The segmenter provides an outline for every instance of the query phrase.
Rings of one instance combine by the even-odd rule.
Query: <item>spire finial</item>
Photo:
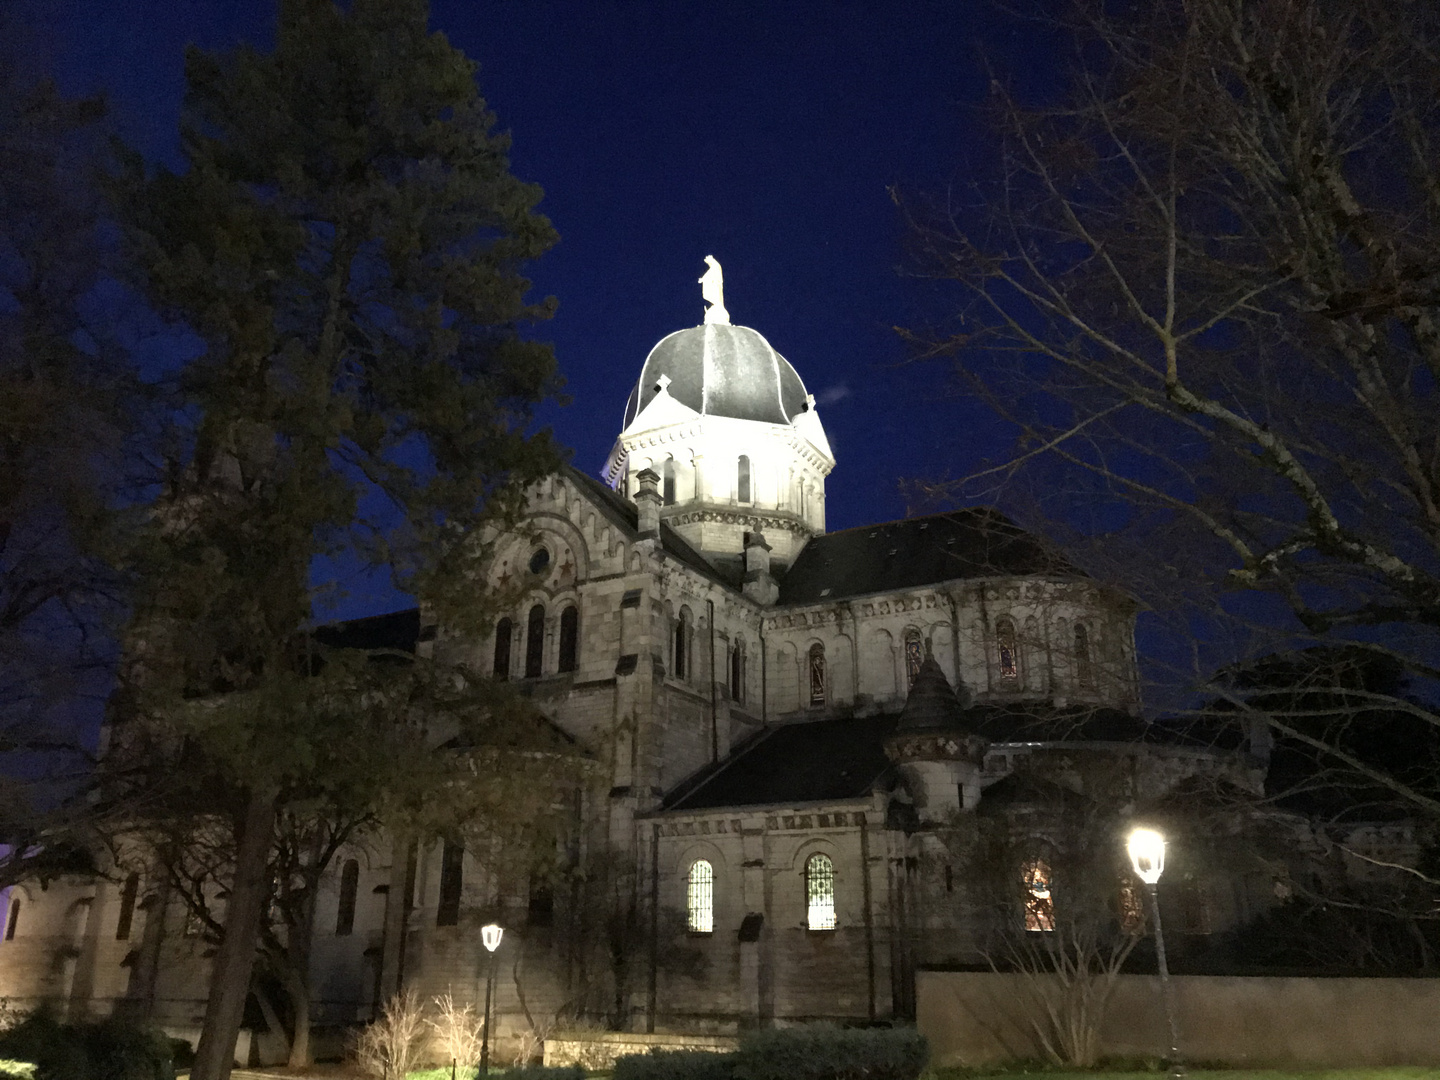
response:
[[[729,313],[725,308],[723,296],[723,272],[719,263],[713,256],[708,255],[704,257],[708,268],[704,275],[698,280],[702,287],[702,298],[710,305],[705,309],[704,322],[708,324],[730,325]]]

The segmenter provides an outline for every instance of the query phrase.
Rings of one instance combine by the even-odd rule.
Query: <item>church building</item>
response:
[[[730,323],[712,259],[703,323],[664,336],[641,361],[612,450],[599,477],[569,467],[533,487],[523,526],[489,544],[488,579],[524,596],[481,641],[450,634],[411,610],[333,629],[335,642],[384,644],[453,659],[520,685],[589,760],[557,879],[515,882],[450,844],[416,848],[373,837],[336,860],[318,908],[312,957],[317,1024],[364,1021],[395,987],[476,996],[486,964],[478,926],[495,918],[505,926],[496,987],[500,1034],[511,1038],[579,1020],[631,1031],[716,1032],[812,1020],[881,1022],[914,1016],[915,971],[928,965],[982,964],[998,918],[962,838],[1000,833],[1013,839],[1013,918],[1030,934],[1050,933],[1066,901],[1051,869],[1056,817],[1095,775],[1124,786],[1126,806],[1163,806],[1205,786],[1258,792],[1264,764],[1251,745],[1200,744],[1161,734],[1142,717],[1131,599],[1089,578],[997,512],[982,507],[826,532],[826,486],[837,462],[799,370],[756,330]],[[138,874],[17,887],[0,950],[0,996],[18,1004],[48,999],[77,1014],[103,1014],[125,1001],[179,1033],[199,1027],[208,959],[182,908]],[[1195,878],[1179,932],[1203,933],[1249,919],[1273,883]]]

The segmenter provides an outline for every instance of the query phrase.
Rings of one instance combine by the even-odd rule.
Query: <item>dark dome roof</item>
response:
[[[627,403],[623,427],[627,427],[656,395],[661,374],[669,377],[668,394],[700,414],[784,424],[807,409],[807,391],[794,369],[759,333],[747,327],[724,324],[705,324],[669,334],[653,347],[642,368],[641,376]]]
[[[900,718],[896,732],[909,732],[965,729],[964,717],[966,705],[951,687],[943,671],[932,655],[927,655],[916,676]]]

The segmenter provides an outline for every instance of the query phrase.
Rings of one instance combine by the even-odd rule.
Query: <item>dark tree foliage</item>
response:
[[[186,169],[148,175],[137,161],[118,187],[127,238],[152,303],[201,337],[205,348],[175,379],[169,429],[160,451],[165,476],[137,562],[140,580],[113,727],[113,775],[163,762],[158,805],[187,807],[196,830],[220,829],[197,848],[169,848],[179,860],[209,851],[229,890],[194,1077],[225,1077],[271,895],[277,829],[295,804],[319,809],[335,824],[368,815],[419,828],[437,790],[453,789],[447,808],[499,826],[507,814],[534,814],[533,801],[468,790],[524,769],[498,766],[495,755],[541,746],[543,731],[476,682],[408,654],[387,665],[332,656],[320,667],[306,662],[313,559],[349,546],[390,572],[450,630],[485,622],[487,597],[472,572],[488,526],[510,520],[527,484],[557,463],[547,435],[530,433],[532,407],[558,388],[551,349],[521,337],[521,326],[549,316],[553,303],[530,304],[521,267],[556,241],[550,222],[533,211],[541,192],[510,175],[507,147],[477,91],[475,65],[428,28],[424,0],[281,0],[275,52],[189,53],[182,133]],[[466,753],[436,754],[434,745],[461,729]]]

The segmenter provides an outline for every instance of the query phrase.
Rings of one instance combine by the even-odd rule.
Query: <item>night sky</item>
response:
[[[911,325],[943,312],[946,296],[904,274],[904,231],[887,189],[967,196],[966,185],[984,168],[989,142],[980,110],[990,65],[1024,91],[1044,93],[1055,77],[1055,59],[1035,29],[965,0],[870,3],[730,3],[432,0],[432,24],[480,65],[480,90],[514,140],[511,165],[519,177],[539,183],[562,242],[532,268],[537,295],[556,295],[560,313],[535,333],[554,344],[572,404],[542,413],[582,469],[597,473],[620,427],[625,398],[650,347],[666,333],[701,322],[703,255],[714,254],[723,263],[731,320],[757,329],[793,363],[817,401],[838,462],[828,484],[828,526],[835,529],[905,516],[899,479],[953,473],[1004,448],[1005,433],[976,405],[954,397],[942,367],[908,364],[894,325]],[[35,27],[42,61],[70,93],[105,92],[121,135],[149,157],[179,167],[177,126],[185,43],[224,49],[244,39],[265,48],[272,37],[273,5],[258,0],[14,0],[24,21]],[[407,606],[387,584],[343,574],[348,595],[326,602],[323,615],[347,617]]]

